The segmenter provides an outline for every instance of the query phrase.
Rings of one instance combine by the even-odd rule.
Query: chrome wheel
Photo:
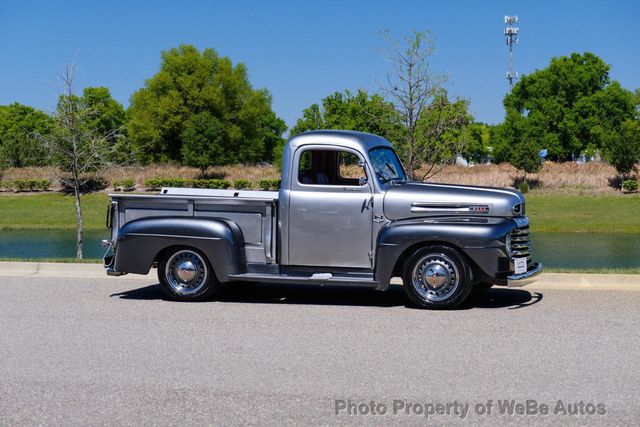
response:
[[[190,250],[182,250],[175,253],[167,260],[164,273],[167,283],[173,292],[181,296],[188,296],[196,294],[207,284],[208,276],[209,272],[205,260],[197,253]]]
[[[416,262],[411,274],[412,286],[420,297],[425,300],[435,302],[446,300],[454,294],[460,285],[460,275],[457,267],[453,260],[444,254],[428,254]]]

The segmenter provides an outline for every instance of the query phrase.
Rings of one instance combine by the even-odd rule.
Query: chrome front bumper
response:
[[[521,287],[527,285],[536,281],[543,270],[543,265],[540,263],[534,263],[531,269],[525,273],[520,274],[516,275],[511,275],[507,277],[507,287]]]

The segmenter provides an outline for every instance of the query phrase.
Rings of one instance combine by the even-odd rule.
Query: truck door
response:
[[[289,205],[289,265],[301,266],[371,268],[370,256],[372,241],[372,188],[368,181],[365,168],[359,162],[363,160],[355,150],[331,146],[302,146],[294,153],[294,164]]]

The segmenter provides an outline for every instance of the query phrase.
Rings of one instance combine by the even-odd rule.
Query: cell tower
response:
[[[513,71],[513,46],[518,44],[518,36],[519,28],[514,26],[518,23],[518,15],[509,16],[505,15],[504,18],[504,25],[505,23],[504,33],[509,51],[509,68],[506,77],[509,81],[509,89],[511,90],[513,86],[513,81],[518,78],[518,73]]]

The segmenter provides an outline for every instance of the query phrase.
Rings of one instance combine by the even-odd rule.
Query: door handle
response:
[[[374,222],[379,223],[384,222],[384,218],[383,215],[379,214],[374,214],[373,219]]]

